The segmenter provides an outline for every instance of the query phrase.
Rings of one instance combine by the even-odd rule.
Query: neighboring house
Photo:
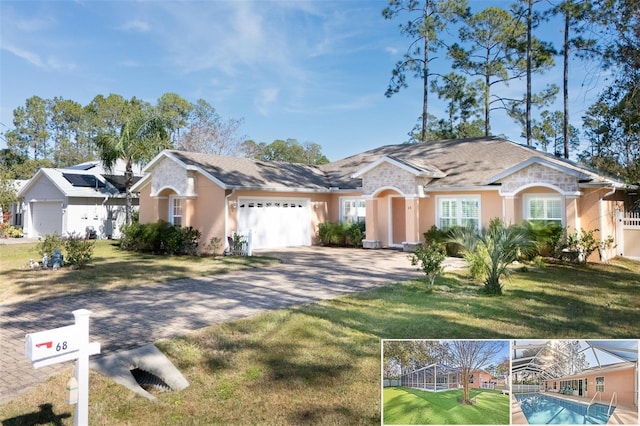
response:
[[[616,235],[616,211],[625,209],[626,186],[621,182],[575,164],[500,138],[491,137],[382,146],[323,166],[270,162],[168,150],[159,154],[144,169],[146,175],[132,188],[140,193],[140,220],[144,223],[161,219],[177,225],[194,227],[202,231],[202,242],[216,236],[222,240],[233,232],[245,234],[252,230],[254,248],[273,248],[289,246],[307,246],[314,243],[318,224],[327,221],[366,222],[365,248],[395,247],[409,249],[423,241],[423,233],[432,227],[445,228],[455,225],[471,225],[479,229],[495,217],[512,224],[527,219],[555,222],[574,230],[601,230],[599,239]]]
[[[470,374],[469,381],[470,388],[481,389],[494,389],[497,382],[497,380],[494,380],[492,375],[487,372],[483,370],[475,370]]]
[[[19,201],[10,206],[9,209],[10,216],[8,224],[16,228],[23,228],[23,209],[22,203]],[[13,185],[17,194],[28,182],[28,180],[13,180]],[[0,205],[0,223],[2,223],[4,219],[3,209]]]
[[[45,168],[38,170],[35,174],[19,192],[18,197],[22,200],[23,216],[23,232],[26,237],[35,238],[56,232],[62,235],[74,234],[85,236],[93,230],[98,238],[119,238],[119,227],[124,223],[126,199],[121,167],[117,166],[112,170],[104,170],[99,162],[93,161],[63,169]],[[133,205],[138,206],[137,196],[133,198]]]

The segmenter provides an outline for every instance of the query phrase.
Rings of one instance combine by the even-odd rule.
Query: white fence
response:
[[[384,379],[383,382],[383,387],[394,386],[401,386],[401,381],[398,379]]]
[[[640,212],[618,212],[617,217],[618,224],[617,229],[617,254],[622,256],[635,258],[636,257],[640,257]]]
[[[513,384],[510,390],[514,393],[523,393],[540,392],[544,391],[544,385],[531,385],[517,384]]]

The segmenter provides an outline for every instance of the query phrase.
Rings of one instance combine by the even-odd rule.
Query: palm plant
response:
[[[96,145],[101,159],[107,169],[111,169],[119,160],[124,160],[126,164],[125,173],[125,184],[126,198],[125,221],[127,225],[131,223],[132,201],[131,188],[133,184],[133,163],[142,163],[150,160],[161,151],[171,147],[167,124],[164,119],[157,115],[141,111],[135,114],[123,123],[119,132],[111,133],[100,133],[96,138]]]
[[[498,295],[502,293],[501,278],[509,273],[508,267],[517,259],[535,248],[535,242],[527,231],[521,227],[515,226],[506,226],[500,219],[493,219],[487,228],[485,228],[478,234],[475,228],[456,228],[451,231],[451,241],[461,246],[466,260],[470,263],[471,268],[480,273],[485,279],[485,290],[490,294]]]

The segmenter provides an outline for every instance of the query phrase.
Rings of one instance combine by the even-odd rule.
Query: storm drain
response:
[[[159,393],[172,391],[171,387],[159,377],[147,371],[143,370],[139,368],[135,368],[130,371],[132,375],[136,381],[145,391],[153,393]]]
[[[135,349],[121,352],[90,361],[90,367],[140,395],[152,400],[157,399],[153,394],[164,392],[179,391],[189,386],[188,382],[180,372],[163,353],[152,344]]]

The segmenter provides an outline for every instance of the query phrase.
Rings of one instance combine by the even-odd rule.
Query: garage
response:
[[[31,202],[32,220],[32,232],[30,232],[30,237],[37,237],[55,233],[56,232],[60,234],[62,233],[62,221],[63,217],[62,210],[62,201],[57,201],[55,202]]]
[[[246,234],[252,230],[253,249],[275,248],[295,246],[311,246],[311,224],[310,199],[263,197],[265,198],[247,198],[239,197],[238,202],[238,230],[240,234]]]

